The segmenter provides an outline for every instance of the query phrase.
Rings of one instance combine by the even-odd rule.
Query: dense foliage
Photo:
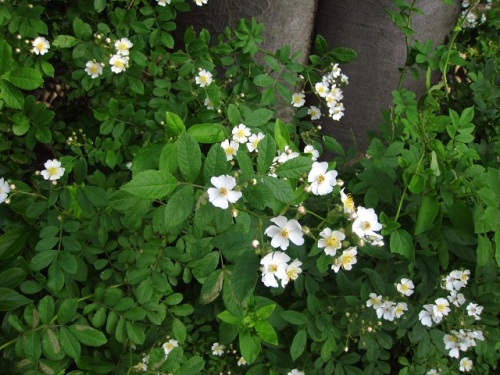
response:
[[[473,28],[478,4],[473,2],[462,14],[448,46],[412,41],[411,19],[417,4],[398,0],[388,13],[407,39],[408,58],[402,74],[410,72],[427,80],[427,91],[420,97],[400,86],[393,91],[394,105],[385,115],[385,121],[363,158],[321,133],[321,116],[343,117],[342,88],[349,83],[340,66],[357,56],[348,47],[331,49],[320,35],[307,65],[298,64],[299,55],[286,46],[274,52],[260,49],[263,26],[254,20],[241,20],[236,28],[216,37],[206,31],[176,30],[176,15],[207,2],[201,0],[79,1],[4,1],[0,7],[0,255],[1,367],[6,373],[45,374],[145,373],[158,374],[240,373],[253,374],[450,374],[467,371],[484,374],[496,371],[500,348],[499,313],[500,216],[499,123],[499,11],[496,5],[480,8],[487,18]],[[324,149],[335,155],[334,160],[320,161]],[[430,83],[434,71],[443,76],[438,84]],[[174,41],[174,30],[183,40]]]

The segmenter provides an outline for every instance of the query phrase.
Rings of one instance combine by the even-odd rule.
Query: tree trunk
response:
[[[391,92],[398,87],[400,73],[398,68],[403,67],[406,59],[406,47],[403,33],[395,27],[385,9],[392,7],[392,0],[319,0],[315,32],[325,37],[331,47],[351,47],[358,53],[357,59],[341,68],[349,77],[349,84],[344,90],[345,115],[340,122],[324,120],[323,128],[326,133],[334,137],[345,147],[356,145],[359,151],[366,150],[369,141],[367,135],[367,131],[376,131],[382,120],[381,111],[389,107],[392,100]],[[415,38],[421,42],[430,39],[436,44],[442,44],[455,24],[460,8],[456,0],[454,6],[446,5],[438,0],[418,0],[415,5],[424,11],[425,15],[414,15],[412,26],[415,31]],[[403,84],[407,88],[422,94],[425,89],[425,79],[417,81],[408,79]]]
[[[241,17],[249,19],[253,17],[259,22],[264,23],[265,28],[263,34],[264,41],[262,48],[272,52],[286,44],[290,45],[292,52],[303,51],[302,62],[306,62],[312,39],[317,0],[254,0],[250,1],[236,0],[210,0],[206,5],[199,7],[193,3],[191,6],[192,12],[179,14],[177,20],[179,32],[183,32],[186,27],[193,25],[196,31],[206,28],[210,33],[221,34],[226,26],[234,28]]]

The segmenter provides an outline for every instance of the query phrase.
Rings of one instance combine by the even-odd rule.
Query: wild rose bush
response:
[[[495,307],[478,304],[475,298],[482,287],[468,268],[427,270],[420,266],[432,261],[415,254],[410,258],[403,233],[384,213],[362,203],[363,194],[354,196],[338,165],[321,159],[324,150],[344,154],[334,138],[320,134],[322,115],[339,121],[344,112],[342,88],[349,83],[340,66],[356,56],[348,47],[329,50],[325,40],[318,35],[309,66],[298,64],[299,55],[286,46],[276,51],[260,51],[262,25],[253,20],[241,20],[237,28],[213,39],[205,29],[198,34],[188,27],[181,40],[174,43],[175,17],[193,6],[203,6],[207,1],[79,1],[69,5],[61,1],[39,3],[4,1],[0,13],[0,144],[2,151],[0,169],[0,308],[2,315],[1,359],[4,372],[29,374],[140,373],[163,374],[306,374],[427,373],[485,370],[495,368]],[[278,118],[284,106],[295,111],[291,119]]]

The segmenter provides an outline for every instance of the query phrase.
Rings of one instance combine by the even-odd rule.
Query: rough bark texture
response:
[[[389,107],[392,100],[391,91],[397,88],[400,73],[397,69],[404,65],[406,54],[404,35],[393,24],[385,9],[392,6],[391,0],[319,0],[315,32],[326,37],[330,47],[351,47],[359,54],[356,60],[344,66],[343,69],[348,76],[350,84],[344,90],[345,115],[340,122],[325,121],[323,129],[345,146],[356,144],[359,150],[365,150],[368,144],[367,131],[377,129],[382,119],[381,111]],[[454,6],[446,5],[438,0],[419,0],[415,5],[425,12],[425,16],[415,15],[412,26],[416,33],[415,38],[421,42],[429,39],[440,45],[452,29],[459,11],[457,1]],[[420,93],[425,90],[425,81],[405,80],[405,87]]]
[[[253,17],[258,21],[264,23],[265,27],[263,35],[264,39],[263,48],[272,52],[286,44],[290,45],[292,51],[303,51],[303,63],[307,59],[313,32],[317,0],[254,0],[250,1],[238,0],[211,0],[202,7],[197,7],[194,3],[191,5],[192,11],[185,14],[180,14],[177,19],[179,31],[183,31],[188,25],[193,25],[196,31],[206,28],[210,33],[221,34],[226,26],[235,27],[240,17],[249,19]]]

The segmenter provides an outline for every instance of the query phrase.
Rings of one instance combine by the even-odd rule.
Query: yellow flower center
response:
[[[89,71],[93,74],[97,74],[98,73],[98,69],[97,65],[93,65],[89,67]]]
[[[239,129],[241,130],[238,130],[237,134],[238,138],[239,136],[240,138],[245,136],[245,131],[243,129]]]
[[[270,264],[268,267],[268,272],[273,273],[277,272],[278,268],[278,266],[274,264]]]
[[[51,176],[53,176],[57,175],[58,171],[58,168],[56,167],[51,167],[47,169],[48,174]]]
[[[287,274],[289,280],[295,280],[298,276],[297,270],[295,268],[291,268],[286,271],[286,275]]]
[[[117,60],[113,62],[115,63],[113,65],[118,68],[120,68],[124,67],[124,64],[122,60],[120,59]]]
[[[322,184],[325,180],[326,179],[324,175],[322,174],[320,174],[317,178],[317,180],[318,184]]]
[[[45,44],[43,42],[39,42],[36,46],[36,47],[38,50],[42,50],[45,49]]]
[[[286,228],[282,228],[284,229],[281,229],[280,234],[282,237],[287,238],[288,238],[289,234],[288,230]]]
[[[345,201],[345,205],[349,210],[354,211],[355,209],[354,201],[351,195],[352,194],[347,194]]]
[[[371,226],[370,222],[366,221],[365,220],[362,224],[362,229],[365,231],[369,230],[371,227]]]
[[[225,196],[228,194],[228,190],[224,187],[220,187],[222,188],[219,188],[220,195]]]
[[[325,240],[327,247],[330,247],[335,248],[339,247],[340,243],[340,241],[336,237],[332,235]]]
[[[207,77],[205,75],[201,75],[200,78],[200,82],[202,83],[206,83],[207,81]]]
[[[342,257],[341,264],[343,268],[344,268],[352,263],[355,257],[349,254]]]
[[[229,146],[225,149],[225,153],[228,155],[232,155],[234,152],[234,148],[230,146]]]

